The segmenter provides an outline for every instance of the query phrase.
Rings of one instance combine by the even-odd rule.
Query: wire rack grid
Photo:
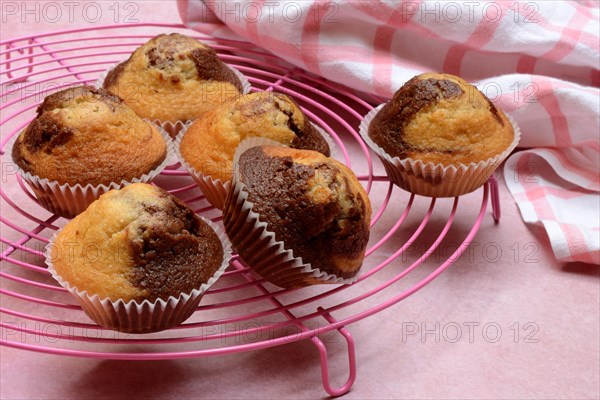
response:
[[[363,116],[383,99],[362,95],[306,72],[248,43],[229,40],[219,40],[186,30],[183,26],[166,24],[137,24],[129,26],[107,26],[54,32],[0,42],[0,62],[2,83],[0,159],[2,167],[0,229],[1,288],[0,327],[3,331],[0,344],[14,348],[58,355],[106,359],[147,360],[201,357],[261,349],[309,339],[319,350],[324,389],[331,395],[340,395],[349,391],[356,378],[356,361],[353,338],[347,326],[392,306],[421,289],[456,261],[472,242],[484,217],[491,193],[494,220],[499,220],[500,212],[496,182],[492,178],[481,190],[481,205],[463,239],[453,252],[438,260],[434,267],[425,267],[448,234],[456,215],[460,199],[429,199],[408,194],[393,186],[380,165],[357,134],[357,128]],[[157,33],[175,31],[193,36],[213,46],[223,60],[247,76],[254,90],[273,90],[291,95],[311,119],[325,129],[335,139],[339,158],[354,170],[373,199],[372,236],[361,275],[354,285],[326,285],[297,289],[280,289],[257,277],[236,255],[225,274],[203,299],[196,313],[180,327],[163,332],[146,335],[127,335],[105,330],[90,321],[61,286],[52,280],[44,265],[43,252],[49,237],[68,221],[45,211],[15,171],[10,158],[10,142],[34,117],[36,107],[46,95],[71,85],[96,82],[98,76]],[[173,163],[154,182],[181,198],[203,216],[220,223],[222,214],[209,205],[190,177],[177,163]],[[330,380],[327,345],[331,334],[339,334],[346,344],[348,362],[346,382],[334,387]],[[411,252],[433,218],[434,207],[446,202],[448,212],[434,240]],[[415,203],[427,204],[412,229],[400,242],[398,238],[411,212],[420,212]]]

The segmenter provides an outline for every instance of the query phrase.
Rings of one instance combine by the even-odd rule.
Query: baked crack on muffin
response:
[[[104,88],[117,95],[130,105],[138,114],[145,118],[164,121],[191,120],[201,116],[215,106],[240,95],[243,91],[242,83],[235,73],[219,59],[214,49],[191,37],[176,33],[158,35],[136,49],[128,59],[118,65],[109,72],[103,83]]]
[[[166,300],[171,296],[177,297],[198,288],[212,277],[222,264],[224,257],[223,245],[214,230],[180,200],[161,189],[148,184],[136,183],[122,189],[108,192],[63,228],[54,241],[51,251],[51,259],[55,270],[61,278],[79,290],[113,301],[154,301],[158,299]]]
[[[501,153],[510,146],[514,138],[514,132],[511,123],[500,109],[496,108],[490,100],[474,86],[460,78],[449,74],[425,73],[412,78],[395,93],[393,97],[377,114],[371,121],[368,132],[369,137],[389,155],[403,159],[409,158],[446,166],[458,163],[468,164],[484,161]]]
[[[261,137],[276,141],[290,147],[317,151],[327,156],[331,155],[328,143],[304,114],[298,105],[288,96],[280,93],[266,92],[256,92],[242,96],[218,106],[203,117],[195,121],[188,129],[181,140],[179,151],[184,160],[199,173],[225,182],[231,180],[234,154],[239,144],[245,139],[253,137]]]
[[[37,110],[37,115],[24,131],[18,137],[12,149],[12,158],[19,168],[36,176],[63,184],[97,185],[115,183],[140,177],[158,167],[167,158],[167,144],[156,128],[142,119],[118,97],[102,89],[97,89],[91,86],[79,86],[69,88],[47,96]]]

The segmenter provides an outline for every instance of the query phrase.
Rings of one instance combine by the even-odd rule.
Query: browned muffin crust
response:
[[[290,147],[298,149],[303,149],[316,151],[330,157],[330,150],[327,142],[308,119],[302,112],[300,106],[290,97],[284,94],[275,92],[255,92],[238,98],[222,106],[223,108],[234,104],[238,112],[246,118],[257,118],[262,117],[269,113],[274,109],[287,117],[285,124],[290,131],[294,134]],[[299,118],[299,114],[302,114],[302,119]]]
[[[191,57],[195,64],[199,79],[204,80],[210,80],[230,83],[236,87],[240,93],[244,90],[241,82],[231,69],[227,68],[225,64],[219,59],[215,50],[209,46],[203,49],[196,49],[191,52]]]
[[[52,94],[46,97],[37,109],[37,115],[40,115],[44,112],[63,107],[67,103],[76,99],[91,96],[97,101],[102,102],[108,106],[114,111],[116,106],[123,103],[120,98],[101,88],[97,88],[90,85],[82,85],[68,88]]]
[[[103,87],[123,99],[138,115],[151,120],[170,121],[185,121],[197,119],[224,102],[237,97],[244,91],[243,85],[237,74],[220,60],[213,48],[189,36],[175,33],[157,35],[135,50],[128,59],[109,71],[103,83]]]
[[[330,149],[326,140],[310,121],[296,102],[286,94],[269,92],[254,92],[223,103],[192,123],[181,140],[180,151],[184,160],[200,173],[225,182],[230,180],[233,167],[233,158],[237,147],[244,139],[252,137],[261,137],[275,141],[294,148],[317,151],[329,157]]]
[[[243,88],[242,84],[238,78],[218,57],[216,52],[213,48],[206,46],[194,49],[190,51],[190,38],[174,33],[172,34],[162,34],[157,36],[150,41],[151,45],[146,49],[145,54],[148,60],[148,68],[152,68],[164,71],[172,68],[179,60],[183,60],[187,57],[186,52],[189,51],[189,57],[194,62],[197,73],[197,79],[201,80],[221,82],[226,82],[230,83],[236,87],[238,91],[242,92]],[[127,64],[131,61],[131,56],[129,59],[119,64],[109,72],[103,84],[104,88],[109,88],[114,86],[123,73]],[[172,83],[178,83],[182,77],[170,74],[164,78],[168,78]]]
[[[370,126],[369,136],[389,154],[393,157],[406,158],[409,151],[440,151],[434,149],[418,148],[403,139],[404,127],[411,121],[412,117],[424,108],[433,107],[440,99],[448,99],[462,95],[464,92],[457,83],[444,79],[419,79],[419,77],[413,77],[399,90],[395,94],[390,102],[374,117]]]
[[[428,160],[440,162],[456,156],[459,162],[479,161],[476,157],[484,157],[486,151],[490,155],[494,153],[493,147],[503,142],[507,146],[511,139],[507,119],[484,94],[460,78],[445,74],[424,74],[414,77],[398,90],[393,97],[376,115],[371,122],[368,133],[369,137],[391,156],[403,158],[418,157],[423,153]],[[482,138],[497,135],[487,150],[483,142],[488,139]],[[432,140],[414,140],[417,131],[422,138],[428,137]],[[452,135],[462,138],[453,147]],[[422,117],[418,122],[414,122],[418,115]],[[412,130],[410,135],[406,134],[410,126]],[[444,120],[448,121],[448,125],[444,128]],[[458,122],[462,118],[465,124]],[[442,114],[445,107],[447,114]],[[471,135],[471,140],[464,139]],[[413,140],[407,138],[412,135]],[[435,114],[439,109],[441,113]]]
[[[28,126],[25,132],[23,143],[26,149],[33,153],[40,151],[50,154],[54,147],[67,143],[73,136],[74,131],[71,127],[65,126],[63,122],[54,115],[48,112],[64,107],[66,103],[70,102],[78,98],[91,98],[95,101],[101,102],[107,105],[110,109],[114,111],[116,105],[123,103],[120,99],[103,89],[98,89],[92,86],[86,85],[66,89],[53,94],[46,97],[36,110],[37,116]],[[27,162],[23,157],[20,146],[13,147],[13,159],[22,169]]]
[[[504,127],[505,123],[501,116],[499,111],[487,96],[483,95],[483,92],[482,94],[487,102],[489,107],[490,112],[491,112],[498,123]]]
[[[46,114],[40,115],[38,112],[38,118],[33,121],[27,128],[23,143],[24,147],[33,153],[40,151],[51,154],[54,147],[66,144],[73,136],[74,130],[57,122],[53,116]],[[26,166],[28,162],[23,155],[21,146],[15,146],[13,149],[13,159],[22,169]]]
[[[214,231],[178,199],[163,192],[162,196],[167,200],[162,208],[144,204],[144,212],[152,216],[147,222],[138,226],[138,231],[130,240],[130,249],[134,265],[129,279],[133,286],[137,287],[148,294],[143,297],[151,300],[159,298],[165,300],[174,293],[189,293],[198,286],[198,282],[207,282],[220,266],[223,255],[222,245]]]
[[[159,166],[167,155],[167,146],[158,131],[137,116],[121,99],[105,90],[86,85],[69,88],[47,96],[37,110],[37,115],[19,136],[12,150],[13,161],[23,170],[38,176],[62,183],[79,184],[106,184],[137,178]],[[128,140],[139,148],[133,148],[127,144]]]
[[[122,74],[126,66],[130,62],[131,58],[130,56],[128,59],[118,64],[108,72],[103,82],[103,88],[107,90],[117,84],[118,80]]]
[[[260,220],[267,223],[270,231],[274,232],[277,240],[285,243],[286,248],[293,249],[294,257],[302,257],[303,261],[325,272],[345,278],[354,277],[359,269],[342,270],[336,267],[335,258],[362,260],[369,237],[368,220],[370,216],[370,209],[361,196],[355,196],[349,188],[351,184],[334,163],[321,162],[310,166],[297,163],[290,157],[275,157],[265,154],[264,147],[254,147],[243,153],[239,161],[240,181],[244,183],[249,194],[248,201],[253,202],[253,210],[260,215]],[[309,196],[314,186],[310,183],[316,179],[331,182],[330,190],[346,197],[343,201],[352,205],[349,209],[342,210],[338,201],[313,202]]]
[[[62,278],[80,290],[116,301],[120,299],[126,302],[133,300],[140,302],[144,300],[154,301],[160,298],[166,300],[171,296],[177,297],[183,293],[189,294],[211,278],[222,265],[224,254],[222,243],[213,229],[182,202],[167,192],[155,186],[141,183],[135,183],[118,190],[112,190],[103,195],[86,210],[67,224],[56,238],[51,249],[51,257],[55,269]]]
[[[278,93],[273,93],[273,100],[274,106],[288,117],[287,124],[288,127],[295,135],[290,146],[291,148],[313,150],[330,157],[331,151],[327,142],[316,129],[311,122],[309,124],[307,117],[302,125],[299,125],[294,118],[294,111],[287,109],[281,107],[281,102],[290,102],[298,110],[300,110],[300,106],[291,98],[285,95]]]

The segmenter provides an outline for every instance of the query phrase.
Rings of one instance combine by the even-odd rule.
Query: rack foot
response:
[[[345,327],[341,327],[336,330],[345,338],[348,348],[349,376],[345,384],[339,388],[335,388],[331,386],[329,374],[328,357],[327,349],[324,343],[316,336],[311,338],[312,341],[319,350],[321,365],[323,387],[330,396],[340,396],[348,392],[353,385],[356,378],[356,362],[354,341],[349,331]],[[335,319],[321,307],[318,307],[318,311],[323,312],[323,316],[329,323],[336,323]]]
[[[499,192],[498,183],[495,177],[492,175],[489,179],[490,190],[492,209],[492,215],[496,223],[498,223],[500,219],[501,215],[501,209],[500,205]]]

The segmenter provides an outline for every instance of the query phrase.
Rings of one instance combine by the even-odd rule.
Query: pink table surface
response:
[[[480,399],[596,399],[600,397],[600,340],[599,317],[600,291],[598,267],[582,264],[560,264],[554,259],[543,231],[524,224],[501,178],[500,193],[503,215],[500,224],[494,224],[489,210],[471,251],[431,284],[392,308],[349,326],[357,347],[358,376],[354,388],[343,398]],[[253,398],[326,398],[321,382],[318,354],[308,340],[263,350],[209,358],[160,361],[118,361],[83,359],[41,354],[4,347],[0,347],[0,399],[31,399],[212,398],[216,399]],[[5,15],[3,9],[1,39],[91,25],[76,12],[71,22],[68,15],[54,22],[41,19],[39,23],[21,22],[23,14]],[[135,3],[135,18],[145,22],[179,22],[175,2],[139,1],[119,3],[122,11],[127,3]],[[346,378],[345,355],[342,340],[332,340],[330,359],[333,367],[332,382],[340,384]],[[458,220],[470,218],[479,207],[482,191],[462,198]],[[96,2],[104,13],[98,24],[114,23],[113,2]],[[417,210],[426,208],[428,202],[418,198]],[[12,300],[3,298],[2,305],[9,308]],[[388,256],[392,251],[384,249],[378,256]],[[418,334],[408,334],[409,329],[418,329]],[[24,2],[3,2],[10,3],[22,7]],[[33,9],[36,2],[25,2]],[[7,206],[0,211],[11,212]],[[457,338],[457,326],[462,334]]]

